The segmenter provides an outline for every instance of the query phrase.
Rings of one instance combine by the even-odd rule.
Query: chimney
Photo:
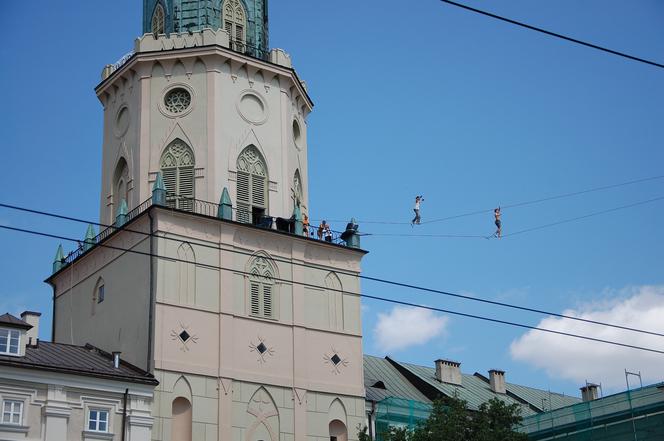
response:
[[[455,361],[439,359],[435,361],[436,373],[436,379],[441,382],[457,385],[462,385],[462,377],[460,369],[460,363]]]
[[[580,388],[582,394],[582,398],[583,402],[593,401],[598,398],[598,393],[599,385],[591,383],[586,383],[586,385]]]
[[[25,311],[21,313],[21,319],[33,327],[26,332],[26,345],[31,341],[31,345],[35,345],[39,336],[39,324],[41,313],[37,312],[29,311]]]
[[[121,352],[117,351],[113,352],[112,351],[113,362],[113,366],[116,370],[117,369],[120,367],[120,356]]]
[[[505,371],[493,369],[489,371],[490,387],[493,392],[501,394],[506,394]]]

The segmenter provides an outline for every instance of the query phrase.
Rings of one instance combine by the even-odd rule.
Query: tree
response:
[[[496,398],[482,404],[477,411],[471,411],[467,409],[467,402],[454,397],[434,401],[430,415],[427,419],[414,428],[391,427],[387,433],[381,434],[384,441],[527,441],[527,434],[514,431],[522,419],[519,405],[515,403],[508,404]],[[359,441],[367,441],[366,427],[358,435]]]

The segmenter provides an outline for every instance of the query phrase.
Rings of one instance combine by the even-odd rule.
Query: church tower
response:
[[[269,44],[268,37],[268,19],[267,0],[235,0],[231,1],[213,0],[144,0],[143,27],[143,34],[151,33],[158,35],[185,32],[198,32],[205,28],[226,30],[235,49],[252,55],[259,58],[265,57],[268,53]]]
[[[362,256],[356,224],[350,223],[343,234],[322,239],[302,222],[308,210],[307,118],[314,106],[286,51],[268,48],[267,0],[144,0],[143,36],[136,40],[132,51],[115,64],[104,66],[101,83],[94,89],[103,107],[104,122],[100,211],[101,224],[111,225],[97,234],[90,228],[82,246],[65,257],[59,249],[49,281],[54,291],[53,338],[57,343],[90,344],[120,353],[129,362],[154,373],[160,383],[154,394],[152,438],[156,440],[275,441],[354,440],[365,417],[359,273]]]

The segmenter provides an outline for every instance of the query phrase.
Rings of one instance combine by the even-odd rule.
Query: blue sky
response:
[[[308,122],[311,218],[404,222],[411,220],[414,194],[424,194],[423,221],[660,174],[664,160],[664,70],[571,44],[474,14],[436,1],[402,2],[383,0],[320,2],[290,0],[270,3],[271,46],[288,50],[316,105]],[[41,8],[22,1],[2,1],[0,18],[7,37],[0,47],[0,76],[8,102],[0,124],[4,145],[0,200],[95,220],[98,216],[103,111],[93,92],[103,66],[127,53],[140,30],[142,1],[119,0],[109,3],[84,1],[52,2]],[[559,312],[567,310],[664,332],[664,325],[651,314],[664,306],[663,201],[501,240],[364,236],[364,274]],[[565,339],[538,340],[522,330],[458,318],[393,310],[393,305],[366,300],[363,315],[366,352],[429,365],[438,357],[461,360],[464,373],[504,368],[510,381],[575,394],[584,378],[618,388],[624,367],[642,371],[650,381],[662,380],[663,358],[632,351],[590,347]],[[664,4],[656,0],[465,1],[467,4],[651,60],[664,62]],[[17,313],[26,308],[45,312],[41,337],[49,338],[51,289],[41,281],[49,274],[57,241],[0,231],[4,254],[1,267],[0,310]],[[664,195],[664,179],[505,211],[505,233]],[[537,325],[541,317],[364,281],[365,293]],[[366,233],[485,235],[494,230],[490,214],[419,226],[360,223]],[[0,223],[83,237],[86,226],[0,210]],[[633,335],[605,334],[606,329],[576,330],[636,342]],[[587,366],[587,373],[566,371],[568,365]],[[404,325],[400,336],[388,334],[395,323]],[[664,350],[664,340],[641,341]],[[569,324],[546,322],[569,331]],[[425,326],[408,326],[419,319]]]

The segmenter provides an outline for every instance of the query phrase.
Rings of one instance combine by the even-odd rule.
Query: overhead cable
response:
[[[371,281],[434,294],[438,294],[450,297],[481,303],[534,313],[546,315],[603,326],[640,333],[664,337],[664,333],[662,333],[587,319],[580,317],[562,314],[535,308],[528,307],[476,297],[400,282],[370,276],[341,270],[337,270],[337,273]],[[186,243],[206,248],[249,256],[254,253],[220,246],[216,244],[210,244],[202,243],[200,239],[194,242],[137,230],[133,230],[125,227],[120,227],[119,230],[176,242],[181,244]],[[81,223],[92,224],[108,228],[112,226],[86,220],[33,209],[0,203],[0,207]],[[295,260],[272,257],[275,261],[309,268],[324,269],[310,264],[299,262]]]
[[[543,332],[580,339],[613,345],[622,347],[655,353],[664,354],[664,350],[650,348],[609,340],[545,328],[483,316],[456,311],[392,299],[366,294],[350,292],[340,289],[287,279],[272,277],[271,279],[276,281],[304,286],[317,289],[325,289],[349,295],[371,299],[384,302],[423,309],[500,324]],[[152,257],[169,261],[191,264],[188,260],[160,255],[155,253],[146,252],[100,243],[98,246],[119,251]],[[34,230],[12,227],[5,225],[0,225],[0,229],[63,240],[78,243],[78,239]],[[217,270],[229,271],[238,274],[253,275],[248,271],[196,262],[196,266]]]
[[[663,64],[638,57],[580,40],[540,28],[521,22],[478,9],[450,0],[441,0],[442,2],[468,10],[476,13],[496,19],[525,28],[551,36],[581,45],[605,52],[614,55],[660,68],[664,68],[664,64]]]

